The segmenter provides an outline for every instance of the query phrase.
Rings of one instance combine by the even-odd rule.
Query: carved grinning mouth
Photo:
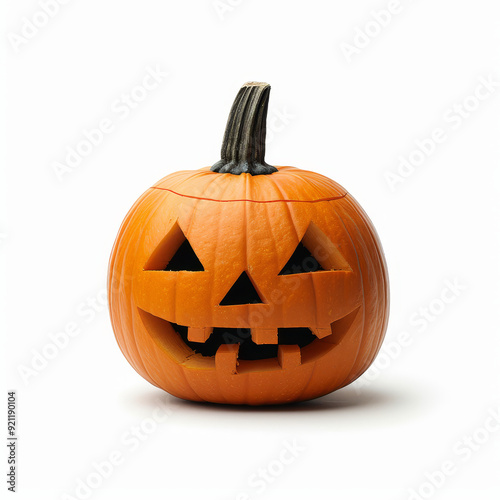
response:
[[[232,373],[265,369],[282,369],[297,366],[320,357],[340,343],[350,329],[360,307],[357,307],[349,314],[331,323],[330,327],[322,329],[301,327],[295,328],[244,329],[238,328],[194,328],[176,324],[153,315],[139,308],[139,313],[146,329],[153,339],[165,349],[181,364],[211,367],[221,367],[221,371],[227,369]]]
[[[171,323],[175,331],[180,335],[183,340],[195,353],[199,353],[203,356],[215,356],[221,345],[239,344],[238,359],[245,360],[254,360],[274,358],[278,356],[278,347],[281,345],[295,345],[299,347],[304,347],[314,341],[316,337],[309,328],[281,328],[277,329],[277,343],[256,343],[252,338],[252,329],[226,328],[214,328],[208,339],[204,342],[196,342],[189,340],[188,328],[186,327]]]

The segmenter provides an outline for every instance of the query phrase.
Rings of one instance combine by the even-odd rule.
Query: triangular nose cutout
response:
[[[252,304],[263,303],[258,293],[246,272],[243,272],[227,293],[220,303],[221,306],[232,305]]]

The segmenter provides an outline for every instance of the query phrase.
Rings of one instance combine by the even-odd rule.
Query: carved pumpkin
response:
[[[108,286],[111,320],[119,346],[131,365],[148,381],[174,395],[189,400],[236,404],[276,404],[315,398],[345,386],[361,375],[371,364],[382,343],[388,318],[388,282],[385,261],[375,229],[357,202],[337,183],[319,174],[290,167],[273,167],[263,161],[269,85],[251,82],[242,87],[231,110],[222,147],[222,159],[211,168],[170,174],[144,193],[134,205],[121,225],[110,259]]]

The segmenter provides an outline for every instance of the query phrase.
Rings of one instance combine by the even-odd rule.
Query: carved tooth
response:
[[[224,373],[233,374],[237,374],[236,368],[238,364],[237,360],[238,358],[239,344],[222,344],[218,349],[215,355],[215,362],[216,370]]]
[[[324,338],[332,334],[331,326],[326,328],[311,328],[312,331],[315,336],[320,339]]]
[[[213,328],[207,327],[188,327],[188,332],[187,337],[189,341],[193,342],[204,343],[209,337],[213,330]]]
[[[278,362],[282,369],[287,369],[299,366],[301,365],[301,356],[300,347],[297,345],[278,345]]]
[[[263,344],[278,344],[278,328],[265,329],[255,328],[251,328],[251,334],[253,342],[260,345]]]

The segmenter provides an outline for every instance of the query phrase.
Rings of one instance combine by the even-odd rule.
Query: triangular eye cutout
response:
[[[204,271],[204,268],[189,242],[177,223],[176,223],[158,245],[144,266],[144,270],[167,271]]]
[[[220,303],[221,306],[232,305],[252,304],[263,303],[258,293],[246,272],[243,272],[227,293]]]
[[[184,241],[170,260],[164,270],[167,271],[204,271],[203,266],[193,250],[191,245],[187,239]]]
[[[312,272],[324,270],[322,266],[306,247],[305,247],[301,241],[292,255],[279,274],[280,275],[295,274]]]
[[[293,253],[279,274],[280,275],[307,273],[322,271],[353,271],[339,249],[315,224],[311,222],[306,232]]]

